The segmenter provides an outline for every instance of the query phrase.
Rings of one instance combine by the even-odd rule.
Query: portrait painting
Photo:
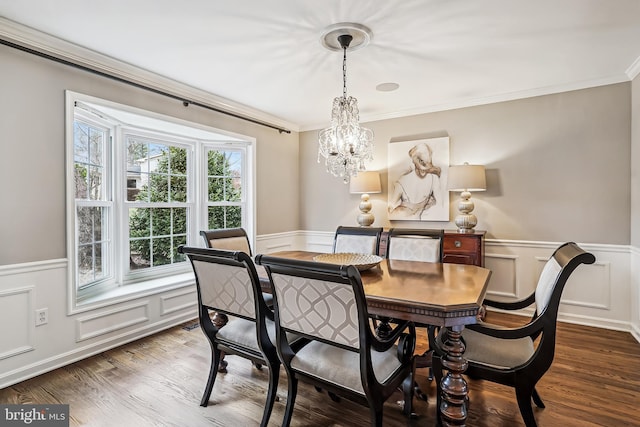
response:
[[[388,143],[388,208],[389,220],[438,221],[449,221],[449,193],[447,189],[447,179],[449,163],[449,137],[435,138]]]

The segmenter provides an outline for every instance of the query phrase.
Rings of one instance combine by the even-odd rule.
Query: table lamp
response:
[[[369,199],[370,198],[369,194],[376,193],[381,193],[381,184],[379,171],[360,171],[356,176],[351,178],[350,183],[350,194],[361,194],[361,200],[359,204],[360,213],[357,218],[358,224],[362,227],[370,226],[374,223],[375,217],[371,212],[372,204]]]
[[[470,199],[471,195],[471,191],[486,191],[486,179],[484,166],[480,165],[471,165],[465,162],[463,165],[450,166],[448,172],[448,187],[449,191],[461,191],[460,200],[458,207],[459,212],[454,221],[458,228],[458,233],[473,233],[477,222],[476,216],[471,213],[474,208],[474,204]]]

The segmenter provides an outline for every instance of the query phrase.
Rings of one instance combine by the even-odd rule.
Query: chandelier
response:
[[[334,176],[342,178],[345,183],[349,183],[351,177],[355,177],[359,171],[365,171],[365,161],[373,160],[373,131],[367,128],[361,127],[359,123],[359,112],[356,98],[347,95],[346,78],[346,52],[356,36],[356,42],[353,47],[362,47],[370,38],[371,33],[366,27],[356,24],[338,24],[330,27],[325,33],[322,39],[324,46],[334,51],[338,49],[333,39],[337,40],[339,47],[343,52],[343,92],[341,97],[334,98],[332,108],[330,126],[319,132],[319,139],[318,162],[324,157],[327,171]]]

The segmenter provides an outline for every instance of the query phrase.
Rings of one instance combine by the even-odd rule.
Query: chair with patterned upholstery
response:
[[[383,229],[380,227],[353,227],[339,226],[336,231],[334,239],[333,253],[350,253],[371,254],[378,255],[380,240]]]
[[[444,230],[422,229],[413,229],[393,228],[389,230],[386,258],[390,259],[414,261],[435,262],[442,262]]]
[[[421,229],[399,228],[393,228],[389,230],[387,247],[386,258],[393,260],[398,260],[432,262],[442,262],[443,254],[444,229]],[[423,354],[416,358],[416,368],[426,368],[431,366],[431,348]],[[419,324],[415,326],[422,326],[427,328],[427,334],[431,347],[437,330],[433,325]],[[427,401],[426,395],[417,387],[416,392],[418,397]],[[388,330],[390,327],[379,324],[378,329]],[[429,379],[433,377],[432,369],[429,372]],[[384,321],[389,319],[379,319]]]
[[[291,422],[299,381],[305,382],[361,404],[370,408],[371,426],[382,426],[383,404],[399,386],[403,386],[405,402],[404,413],[410,417],[413,395],[413,353],[415,346],[415,331],[410,322],[403,322],[388,339],[382,340],[375,335],[370,326],[367,305],[359,271],[355,267],[279,258],[259,254],[255,262],[265,267],[274,291],[277,344],[277,351],[288,375],[288,397],[282,426],[287,427]],[[291,347],[285,333],[300,334],[311,341],[298,351]]]
[[[211,365],[208,379],[200,405],[207,406],[216,378],[223,351],[227,354],[234,354],[250,360],[256,364],[266,364],[269,372],[269,386],[261,426],[267,426],[276,396],[279,377],[280,364],[275,345],[275,328],[273,311],[264,303],[259,280],[254,264],[250,256],[246,253],[180,246],[178,251],[187,255],[192,265],[196,280],[199,319],[202,330],[209,341],[212,350]],[[223,328],[217,327],[210,319],[210,311],[224,313],[228,318],[228,322]]]
[[[205,247],[221,250],[230,251],[237,251],[244,252],[252,257],[252,251],[248,236],[244,228],[228,228],[226,229],[201,230],[200,234],[203,238],[205,243]],[[213,316],[213,323],[219,328],[225,325],[228,320],[226,315],[216,312]],[[228,364],[224,359],[224,351],[219,364],[219,372],[226,372]],[[268,293],[263,293],[263,298],[268,306],[273,306],[272,296]],[[254,364],[259,370],[261,366],[258,362]]]
[[[572,272],[581,264],[591,264],[595,262],[594,254],[586,252],[573,242],[568,242],[557,248],[542,270],[535,291],[524,300],[513,302],[483,301],[487,305],[505,310],[519,310],[535,303],[536,309],[530,321],[521,327],[509,328],[484,322],[467,326],[463,331],[462,336],[466,349],[464,356],[468,363],[467,374],[473,379],[483,379],[515,388],[517,402],[526,427],[536,427],[531,400],[540,408],[545,407],[535,387],[540,378],[546,373],[553,361],[555,349],[557,316],[562,293],[565,285]],[[433,368],[438,384],[438,408],[441,400],[442,359],[445,355],[446,335],[444,329],[436,338],[436,346],[433,358]]]

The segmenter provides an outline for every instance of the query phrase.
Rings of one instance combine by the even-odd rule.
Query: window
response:
[[[67,92],[69,141],[67,176],[71,184],[67,189],[70,208],[68,245],[70,275],[73,279],[74,306],[84,298],[98,296],[125,285],[152,284],[157,278],[165,286],[169,277],[191,271],[184,256],[176,251],[181,244],[201,246],[199,230],[243,227],[253,236],[253,172],[252,145],[249,139],[216,130],[74,93]]]

